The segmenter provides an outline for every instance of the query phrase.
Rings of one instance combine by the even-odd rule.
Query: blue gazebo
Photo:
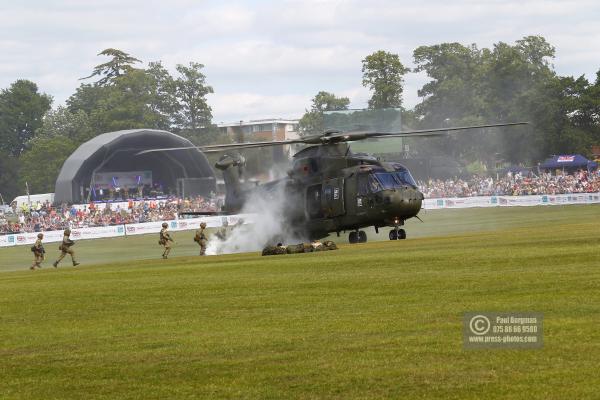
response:
[[[599,165],[595,162],[589,160],[581,155],[578,154],[574,155],[557,155],[547,159],[538,167],[542,170],[556,170],[558,169],[562,170],[571,171],[570,172],[582,169],[586,170],[589,172],[594,171]]]

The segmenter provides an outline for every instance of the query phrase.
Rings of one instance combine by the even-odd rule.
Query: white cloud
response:
[[[454,41],[486,47],[500,41],[511,43],[526,35],[541,34],[558,49],[555,64],[558,74],[578,76],[585,73],[592,80],[600,66],[600,29],[597,22],[600,11],[600,4],[592,0],[518,1],[491,0],[483,2],[472,0],[414,2],[388,0],[358,1],[295,0],[291,1],[235,1],[231,2],[186,0],[163,1],[75,0],[57,0],[49,2],[39,0],[24,2],[1,2],[0,11],[0,89],[20,78],[30,79],[61,103],[82,83],[77,78],[88,75],[94,66],[106,60],[95,55],[107,47],[119,48],[146,62],[160,60],[173,72],[175,65],[196,61],[204,64],[208,82],[217,92],[209,98],[216,120],[299,116],[310,104],[310,100],[320,89],[350,97],[353,107],[364,107],[370,95],[361,85],[361,60],[373,51],[381,49],[397,53],[407,66],[412,66],[412,51],[418,46]],[[418,103],[417,90],[428,80],[424,75],[410,74],[405,77],[404,105],[411,107]]]
[[[305,110],[310,104],[310,97],[299,95],[264,95],[253,93],[238,92],[227,94],[215,94],[211,95],[209,100],[213,110],[213,115],[218,118],[213,119],[216,123],[255,119],[276,118],[300,118]],[[258,110],[267,110],[262,113],[258,113]]]

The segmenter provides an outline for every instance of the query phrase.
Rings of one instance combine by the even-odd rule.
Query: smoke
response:
[[[258,251],[262,250],[268,244],[273,245],[279,243],[299,243],[307,240],[298,233],[294,226],[288,222],[291,214],[290,210],[296,204],[287,193],[285,183],[281,183],[268,190],[254,190],[247,199],[240,214],[252,214],[251,220],[245,220],[242,225],[238,223],[222,228],[217,233],[223,232],[226,236],[222,239],[216,234],[210,235],[206,254],[211,255]]]

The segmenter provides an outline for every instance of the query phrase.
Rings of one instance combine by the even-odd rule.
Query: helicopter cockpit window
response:
[[[366,195],[370,193],[369,184],[369,175],[365,173],[358,175],[358,195]]]
[[[395,175],[401,183],[405,185],[409,185],[415,187],[417,186],[415,181],[414,180],[414,179],[408,170],[399,170],[395,172]]]
[[[383,190],[382,184],[381,183],[378,178],[374,174],[370,174],[369,177],[369,188],[371,192],[375,193],[380,191]]]
[[[380,172],[369,175],[370,190],[373,192],[377,192],[383,190],[388,190],[401,188],[407,185],[416,187],[414,180],[407,170],[400,170],[402,171],[388,172]]]
[[[381,187],[379,190],[387,190],[391,189],[398,188],[400,187],[400,183],[393,173],[376,173],[374,174]]]

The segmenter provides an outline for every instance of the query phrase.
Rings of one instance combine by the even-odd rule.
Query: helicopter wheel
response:
[[[398,232],[394,229],[389,232],[389,239],[392,240],[398,240]]]
[[[351,231],[349,235],[349,243],[354,244],[358,242],[359,240],[358,233],[355,231]]]
[[[398,238],[399,240],[406,239],[407,235],[406,236],[406,231],[403,229],[399,229],[398,234]]]
[[[367,237],[366,232],[361,230],[362,231],[358,231],[358,241],[359,243],[363,243],[367,242]]]

